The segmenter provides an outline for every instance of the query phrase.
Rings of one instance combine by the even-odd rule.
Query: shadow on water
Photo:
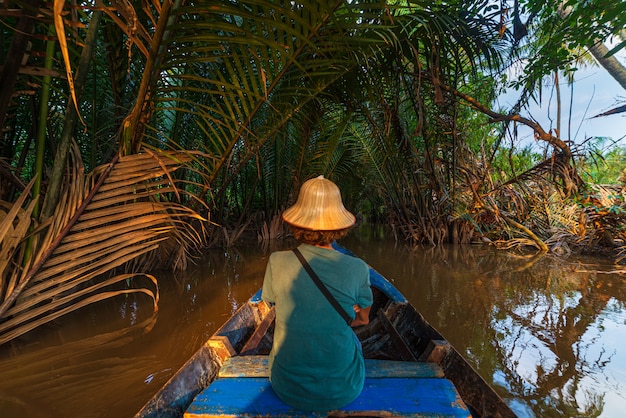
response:
[[[626,355],[621,346],[626,330],[626,288],[623,274],[608,274],[615,267],[595,258],[541,258],[503,253],[487,247],[470,246],[412,250],[395,244],[382,229],[361,228],[341,242],[392,281],[433,326],[438,329],[498,391],[521,417],[619,417],[626,405]],[[260,287],[270,249],[248,245],[225,251],[209,251],[196,267],[184,273],[155,273],[160,280],[161,299],[158,313],[153,316],[151,300],[137,296],[122,298],[86,308],[0,348],[0,409],[2,417],[131,417],[143,404],[239,306]]]

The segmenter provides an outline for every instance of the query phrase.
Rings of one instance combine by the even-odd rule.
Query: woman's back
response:
[[[364,363],[360,345],[353,331],[316,286],[292,251],[282,251],[270,255],[263,288],[263,300],[276,303],[276,326],[272,351],[270,355],[270,374],[273,388],[279,397],[288,404],[300,409],[322,411],[341,407],[355,399],[362,390],[364,378]],[[354,318],[353,305],[366,307],[372,304],[372,295],[369,286],[369,269],[362,260],[325,248],[304,244],[298,247],[313,269],[346,312]]]

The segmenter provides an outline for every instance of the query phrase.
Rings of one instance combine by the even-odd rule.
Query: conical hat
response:
[[[343,205],[339,188],[331,181],[320,176],[306,181],[301,187],[296,204],[286,210],[282,216],[283,220],[288,223],[298,227],[312,230],[325,231],[339,230],[347,228],[355,224],[356,220],[354,215],[346,209]]]

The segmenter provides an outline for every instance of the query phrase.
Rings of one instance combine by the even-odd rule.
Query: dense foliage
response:
[[[531,245],[542,251],[563,251],[567,242],[588,249],[625,239],[614,221],[601,223],[604,204],[621,206],[620,190],[609,203],[587,185],[578,165],[590,161],[556,130],[546,129],[523,113],[528,101],[540,94],[542,78],[573,74],[581,56],[621,33],[626,23],[626,3],[597,1],[549,3],[536,1],[263,1],[193,1],[74,3],[27,0],[3,9],[0,120],[2,126],[0,199],[3,203],[1,231],[3,261],[0,288],[0,335],[3,342],[82,304],[128,292],[149,293],[157,302],[159,294],[121,274],[169,265],[184,266],[187,254],[208,245],[228,245],[249,232],[265,240],[284,234],[278,216],[293,200],[301,182],[320,173],[340,184],[347,204],[362,220],[391,224],[399,239],[414,244],[464,243],[479,240],[507,247]],[[516,146],[516,124],[528,125],[546,148],[542,156]],[[520,89],[520,101],[511,109],[493,109],[494,101],[507,86]],[[595,59],[607,66],[624,44]]]

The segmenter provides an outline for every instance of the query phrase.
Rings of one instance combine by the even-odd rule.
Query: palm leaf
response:
[[[367,55],[385,42],[384,37],[373,38],[370,33],[356,31],[366,29],[368,13],[362,7],[348,6],[342,1],[307,1],[280,3],[259,0],[248,2],[225,2],[215,6],[214,2],[201,1],[175,10],[175,22],[168,29],[171,35],[164,40],[164,49],[168,51],[156,73],[168,75],[159,79],[158,94],[153,97],[155,108],[154,131],[166,136],[169,142],[184,142],[188,148],[199,148],[216,157],[212,162],[210,180],[214,179],[227,161],[232,162],[231,152],[243,150],[242,158],[235,160],[239,165],[244,164],[265,144],[275,139],[285,126],[306,108],[307,103],[324,93],[326,88],[359,64],[358,57]],[[180,131],[180,124],[170,122],[164,125],[168,119],[162,115],[174,115],[193,122]],[[145,141],[153,143],[158,137],[145,137]],[[228,167],[236,174],[238,167]]]
[[[0,249],[0,272],[2,272],[0,279],[0,303],[6,299],[6,295],[11,293],[16,286],[17,278],[16,274],[9,276],[8,272],[14,267],[11,263],[13,254],[28,234],[31,223],[31,215],[37,203],[36,199],[31,201],[25,208],[26,200],[35,181],[32,181],[23,191],[17,201],[12,204],[6,202],[2,202],[3,209],[7,208],[8,212],[0,212],[2,216],[2,222],[0,222],[0,241],[2,245]]]
[[[114,271],[131,262],[136,262],[159,248],[159,244],[165,240],[175,240],[180,248],[200,247],[204,241],[203,234],[191,227],[190,220],[196,220],[202,225],[206,220],[184,205],[169,200],[167,195],[178,196],[185,190],[179,190],[172,177],[173,173],[195,157],[190,153],[154,151],[121,157],[108,166],[101,166],[88,176],[82,176],[82,166],[75,150],[73,169],[68,177],[63,197],[41,239],[34,233],[36,253],[23,269],[13,269],[0,306],[0,344],[10,340],[60,316],[92,303],[127,293],[142,293],[152,298],[156,312],[159,295],[157,281],[153,276]],[[11,229],[4,226],[10,219],[6,216],[0,231]],[[11,257],[21,254],[20,247],[16,247]]]
[[[5,265],[0,297],[0,337],[4,342],[75,308],[126,292],[147,292],[156,302],[159,293],[149,277],[145,287],[122,287],[133,277],[120,274],[121,267],[135,270],[173,239],[183,249],[201,244],[204,234],[188,226],[191,219],[204,226],[205,220],[184,206],[195,184],[180,182],[173,172],[183,165],[201,167],[207,175],[201,180],[228,199],[228,186],[241,171],[248,176],[253,170],[244,170],[263,147],[284,140],[287,152],[278,154],[291,165],[290,157],[296,157],[297,169],[281,173],[281,178],[294,183],[312,168],[304,165],[310,155],[317,159],[311,166],[332,173],[349,171],[346,156],[354,150],[344,146],[342,138],[316,126],[329,106],[320,106],[320,97],[339,102],[346,91],[333,92],[328,88],[368,65],[370,58],[383,59],[389,50],[396,53],[405,39],[393,29],[393,22],[415,7],[424,8],[429,5],[412,3],[392,17],[385,3],[306,0],[295,2],[256,0],[242,2],[201,0],[191,3],[177,1],[125,2],[117,0],[96,5],[127,35],[129,60],[134,69],[143,68],[143,77],[127,88],[137,97],[122,126],[119,147],[122,157],[115,157],[110,165],[98,167],[85,178],[76,151],[62,199],[48,225],[32,225],[31,243],[35,253],[23,263],[29,205],[22,201],[6,228],[20,226],[18,247],[2,247],[14,264],[22,266],[9,275]],[[363,137],[380,127],[365,124],[352,129],[349,111],[331,121],[350,135]],[[444,38],[453,21],[425,12],[423,20],[436,20],[429,28]],[[388,174],[403,170],[383,162],[380,179],[395,178]],[[370,151],[384,150],[378,159],[393,151],[393,140],[378,147],[374,143]],[[276,193],[275,207],[282,204],[288,189]],[[204,155],[164,150],[200,149]],[[333,145],[328,156],[318,154],[321,146]],[[403,185],[392,185],[400,197]],[[317,107],[317,113],[310,117],[306,112]],[[412,35],[409,22],[403,28]],[[467,61],[476,57],[468,52]]]

